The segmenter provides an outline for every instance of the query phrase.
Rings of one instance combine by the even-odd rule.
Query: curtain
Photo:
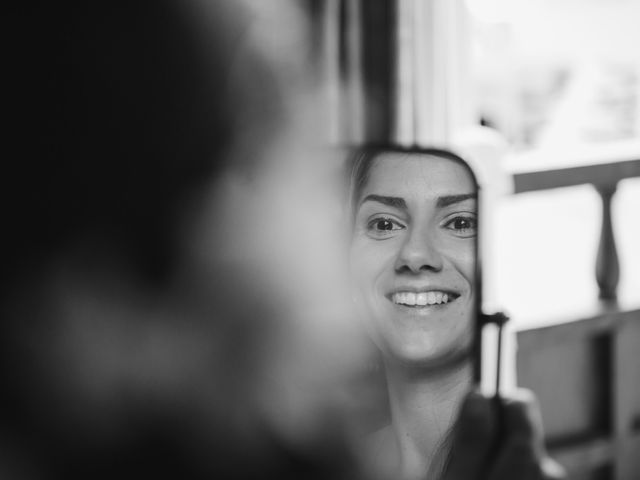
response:
[[[471,100],[469,36],[467,13],[463,0],[318,0],[311,3],[318,68],[330,115],[328,135],[333,143],[352,144],[388,142],[403,145],[431,145],[446,146],[456,132],[475,123]]]

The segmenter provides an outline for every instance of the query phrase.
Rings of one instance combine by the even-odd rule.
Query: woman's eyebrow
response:
[[[437,203],[437,207],[445,207],[457,203],[461,202],[468,199],[477,199],[477,193],[469,193],[467,194],[451,195],[438,197]]]
[[[373,194],[369,194],[360,203],[360,205],[368,201],[373,201],[378,202],[391,207],[399,209],[407,209],[407,205],[404,199],[399,197],[385,196]]]

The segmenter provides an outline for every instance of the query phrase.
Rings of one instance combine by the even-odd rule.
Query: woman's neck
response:
[[[445,462],[441,455],[447,453],[446,449],[442,449],[442,454],[438,455],[455,419],[462,397],[468,392],[472,379],[471,362],[467,361],[436,371],[429,371],[386,362],[385,367],[387,376],[392,423],[391,430],[396,442],[398,465],[404,479],[424,479],[434,462]]]

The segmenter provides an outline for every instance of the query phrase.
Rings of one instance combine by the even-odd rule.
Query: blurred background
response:
[[[640,2],[632,0],[610,1],[469,1],[476,108],[482,122],[498,130],[510,146],[503,160],[504,170],[514,177],[515,193],[500,200],[496,222],[498,251],[495,274],[500,304],[511,312],[517,336],[516,370],[519,384],[533,388],[540,397],[551,452],[567,467],[571,478],[640,479],[639,446],[640,380],[636,352],[640,344],[640,228],[636,219],[640,205],[640,137],[640,56],[637,49]]]

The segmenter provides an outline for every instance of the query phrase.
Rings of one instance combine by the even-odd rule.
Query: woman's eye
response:
[[[467,237],[475,235],[477,230],[477,221],[476,217],[472,216],[456,216],[445,223],[445,227],[449,229],[454,231],[458,235]]]
[[[371,236],[378,238],[388,236],[399,230],[404,229],[404,226],[398,222],[392,219],[386,218],[376,218],[367,223],[367,230]]]
[[[375,229],[380,230],[393,230],[394,225],[391,221],[384,219],[382,220],[377,220],[374,225],[375,225]]]

